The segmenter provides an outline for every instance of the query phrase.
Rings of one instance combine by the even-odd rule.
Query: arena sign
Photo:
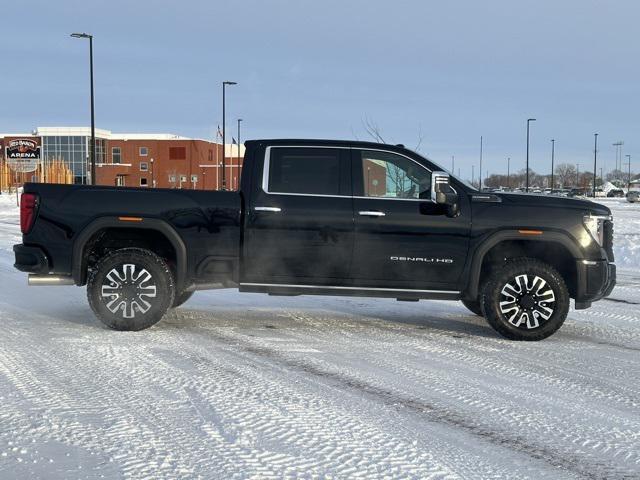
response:
[[[31,172],[35,171],[40,160],[40,145],[33,139],[18,138],[8,141],[6,148],[6,156],[7,162],[10,168],[15,171],[21,173]]]

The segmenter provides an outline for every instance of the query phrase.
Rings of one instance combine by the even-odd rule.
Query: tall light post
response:
[[[620,141],[614,143],[611,145],[616,147],[616,163],[615,170],[622,170],[622,147],[624,144],[624,142],[620,140]]]
[[[554,166],[555,146],[555,139],[551,139],[552,148],[551,153],[551,193],[553,193],[554,185]]]
[[[91,120],[91,134],[90,157],[91,183],[94,186],[96,182],[95,141],[95,126],[94,103],[94,90],[93,67],[93,47],[92,49],[93,36],[86,33],[72,33],[70,37],[77,38],[83,38],[89,40],[90,79],[90,98]]]
[[[482,170],[483,150],[483,138],[481,135],[480,140],[480,152],[479,173],[479,190],[482,191]]]
[[[150,160],[150,166],[151,172],[152,181],[151,183],[153,189],[154,187],[155,189],[156,183],[154,175],[154,160],[152,157]]]
[[[475,178],[475,165],[472,165],[472,170],[471,185],[473,185]]]
[[[223,146],[222,167],[222,190],[226,190],[226,142],[226,90],[226,85],[237,85],[237,82],[229,81],[222,81],[223,98],[222,107],[223,113],[222,148]]]
[[[452,155],[452,163],[451,174],[454,175],[455,175],[454,170],[455,172],[455,156]]]
[[[530,122],[535,121],[537,120],[534,118],[530,118],[528,119],[527,120],[527,129],[526,152],[526,174],[525,191],[528,192],[529,190],[529,154],[530,132]]]
[[[597,145],[598,133],[594,133],[594,166],[593,173],[592,198],[595,198],[596,194],[596,189],[597,167]]]
[[[508,157],[507,162],[507,188],[510,188],[510,157]]]
[[[579,188],[579,169],[580,165],[578,162],[576,165],[577,172],[576,175],[576,188]]]
[[[242,118],[238,118],[237,121],[237,142],[238,154],[237,158],[238,166],[238,178],[240,178],[241,174],[240,160],[241,148],[240,134]]]
[[[624,156],[626,156],[628,161],[628,190],[630,189],[631,177],[631,155],[628,154]]]

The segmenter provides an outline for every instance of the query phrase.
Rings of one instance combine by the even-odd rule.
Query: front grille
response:
[[[613,245],[613,221],[609,220],[605,220],[603,227],[604,231],[603,240],[603,247],[608,257],[609,262],[614,262]]]

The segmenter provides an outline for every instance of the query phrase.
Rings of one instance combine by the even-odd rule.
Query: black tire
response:
[[[524,258],[508,261],[503,268],[492,271],[484,286],[481,296],[481,304],[484,316],[490,325],[501,335],[512,340],[537,341],[548,337],[560,328],[565,321],[569,308],[570,299],[568,290],[562,277],[553,267],[535,259]]]
[[[167,310],[174,303],[175,291],[173,275],[166,262],[156,254],[148,250],[137,248],[125,248],[110,252],[98,261],[91,270],[87,283],[87,294],[90,306],[98,318],[109,328],[126,331],[136,331],[151,327],[161,319]]]
[[[476,301],[463,299],[461,301],[466,308],[476,315],[480,316],[484,316],[483,315],[480,302],[481,301],[477,300]]]
[[[175,308],[185,303],[186,302],[193,296],[194,292],[192,291],[185,291],[180,294],[176,294],[174,301],[171,308]]]

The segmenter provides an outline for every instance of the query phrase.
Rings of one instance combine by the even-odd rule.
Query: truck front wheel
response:
[[[485,318],[496,331],[508,339],[533,341],[547,338],[560,328],[565,320],[569,309],[569,293],[562,276],[551,266],[535,259],[523,258],[507,262],[503,268],[494,270],[485,284],[481,296],[481,304]]]
[[[166,262],[156,254],[148,250],[137,248],[125,248],[110,252],[98,261],[96,265],[92,268],[87,281],[87,294],[90,306],[96,315],[106,326],[118,330],[138,331],[147,328],[158,322],[174,302],[175,290],[173,275]]]

